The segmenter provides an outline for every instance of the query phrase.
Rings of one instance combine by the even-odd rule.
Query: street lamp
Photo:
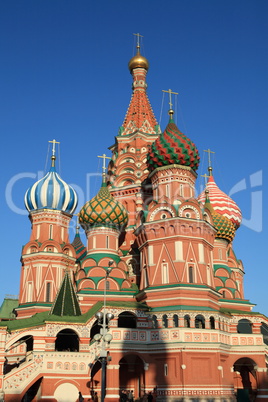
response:
[[[106,303],[107,283],[107,279],[110,273],[111,269],[109,263],[109,267],[106,272],[104,288],[104,297],[103,312],[99,312],[94,315],[98,320],[99,325],[101,326],[100,333],[94,335],[94,340],[100,342],[100,349],[99,360],[101,364],[102,373],[101,378],[101,402],[104,402],[106,387],[106,376],[107,354],[107,343],[111,342],[113,336],[109,332],[109,326],[108,328],[109,323],[115,316],[111,313],[106,313]]]

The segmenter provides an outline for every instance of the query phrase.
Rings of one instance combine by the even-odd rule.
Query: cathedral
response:
[[[24,201],[29,214],[31,233],[22,249],[19,299],[5,298],[0,309],[0,401],[10,402],[31,401],[54,402],[77,402],[82,395],[85,401],[118,402],[131,390],[136,401],[198,401],[203,402],[268,401],[267,349],[268,341],[268,317],[252,311],[254,305],[245,297],[243,285],[244,266],[233,250],[233,240],[242,220],[241,211],[235,202],[218,187],[209,161],[206,188],[196,196],[196,181],[200,157],[197,147],[176,125],[171,101],[166,126],[162,132],[147,96],[146,76],[149,69],[149,61],[141,55],[139,41],[136,55],[130,60],[128,66],[133,79],[130,103],[114,144],[110,146],[111,158],[103,155],[102,183],[98,193],[77,212],[77,193],[57,172],[56,140],[52,141],[51,166],[46,175],[26,190]],[[74,213],[78,213],[78,223],[75,238],[69,239],[69,226]],[[86,245],[80,237],[81,228],[86,234]]]

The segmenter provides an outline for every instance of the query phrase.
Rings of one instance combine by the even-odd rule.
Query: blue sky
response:
[[[1,166],[1,266],[0,301],[8,294],[17,295],[19,288],[21,247],[30,239],[30,225],[23,201],[25,191],[47,167],[48,140],[60,140],[60,164],[57,168],[63,179],[74,186],[78,192],[81,205],[98,191],[101,172],[98,155],[109,152],[108,147],[112,144],[125,115],[130,100],[132,79],[126,66],[134,53],[134,33],[140,32],[143,36],[141,53],[151,62],[148,77],[148,94],[157,119],[163,130],[168,122],[166,97],[162,111],[162,91],[170,88],[178,94],[177,123],[180,129],[196,143],[201,155],[197,191],[204,182],[200,175],[206,173],[207,157],[203,151],[209,148],[215,152],[212,157],[214,178],[221,189],[232,196],[242,210],[244,221],[235,238],[234,247],[238,258],[243,260],[245,271],[245,297],[257,304],[256,310],[268,315],[267,290],[268,271],[267,256],[267,186],[268,34],[268,2],[248,0],[166,0],[137,0],[133,2],[126,0],[83,1],[53,0],[8,0],[0,2],[0,94]]]

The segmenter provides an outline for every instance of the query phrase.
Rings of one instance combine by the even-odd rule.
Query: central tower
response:
[[[149,63],[147,59],[140,54],[140,35],[136,34],[138,38],[136,55],[130,59],[128,66],[133,78],[132,91],[133,89],[131,100],[123,123],[115,139],[115,144],[110,147],[113,154],[108,169],[108,187],[112,195],[123,204],[129,214],[129,218],[128,225],[122,234],[120,239],[119,246],[122,251],[124,259],[129,266],[129,272],[132,274],[138,274],[137,270],[139,255],[134,234],[135,227],[136,223],[137,213],[142,210],[144,199],[146,196],[146,185],[149,172],[147,165],[147,156],[149,147],[156,139],[161,132],[160,128],[155,117],[147,95],[147,88],[146,77],[149,67]]]

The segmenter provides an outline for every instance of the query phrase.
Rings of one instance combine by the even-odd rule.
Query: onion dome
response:
[[[149,63],[147,59],[143,56],[140,53],[140,48],[138,44],[137,49],[137,54],[133,57],[131,59],[128,64],[129,69],[132,74],[132,70],[136,68],[143,68],[148,71],[149,67]]]
[[[26,208],[29,212],[36,210],[43,209],[47,208],[48,209],[60,210],[67,213],[72,214],[76,208],[78,200],[77,195],[74,189],[64,181],[61,178],[55,169],[55,160],[56,158],[54,154],[51,158],[52,160],[52,164],[50,169],[48,173],[41,179],[32,185],[26,192],[24,199],[25,204]]]
[[[195,171],[197,170],[199,163],[200,158],[199,153],[194,143],[183,134],[179,130],[176,125],[172,117],[172,113],[170,113],[171,116],[168,124],[164,132],[153,142],[149,151],[147,159],[150,169],[153,170],[159,167],[175,164],[185,166],[191,167]]]
[[[205,208],[209,209],[211,213],[213,221],[214,227],[217,229],[216,238],[226,239],[229,243],[230,242],[234,239],[236,230],[234,223],[226,217],[215,211],[210,201],[210,197],[207,195],[210,194],[208,190],[205,190],[205,198],[206,196],[205,203]]]
[[[106,183],[102,183],[102,185],[97,195],[94,197],[83,206],[79,213],[79,221],[84,230],[90,226],[94,227],[99,226],[105,226],[117,228],[117,229],[126,225],[128,221],[128,214],[124,206],[111,195],[107,187]]]
[[[207,183],[206,187],[209,192],[210,201],[215,211],[229,219],[234,225],[236,229],[240,226],[242,219],[242,214],[240,209],[237,205],[228,195],[221,191],[215,182],[213,177],[214,176],[210,175]],[[205,204],[206,197],[205,190],[199,195],[198,200]],[[211,173],[212,169],[210,166],[209,171]]]

